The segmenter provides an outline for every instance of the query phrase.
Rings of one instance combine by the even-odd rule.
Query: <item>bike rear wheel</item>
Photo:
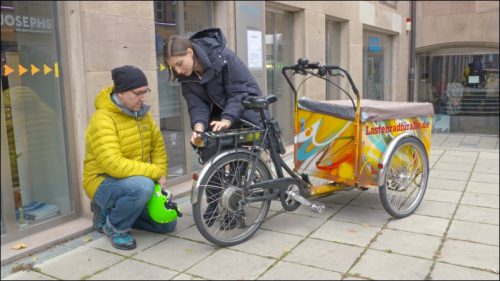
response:
[[[426,191],[429,171],[428,157],[425,148],[419,141],[414,138],[406,138],[399,142],[392,153],[387,164],[387,170],[384,185],[380,187],[379,193],[382,205],[387,212],[392,216],[396,218],[403,218],[412,214],[420,204]]]
[[[210,242],[224,247],[239,244],[247,240],[257,231],[267,215],[270,205],[270,200],[249,203],[241,207],[239,203],[242,198],[250,198],[270,194],[268,189],[262,189],[243,190],[248,180],[252,184],[271,179],[271,174],[268,168],[260,159],[256,160],[248,153],[232,153],[208,164],[210,167],[199,180],[198,199],[193,206],[193,215],[196,226],[202,235]],[[255,165],[255,171],[253,176],[250,180],[250,173]]]

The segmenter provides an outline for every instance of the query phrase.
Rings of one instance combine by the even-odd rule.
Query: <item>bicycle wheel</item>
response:
[[[261,160],[255,161],[255,157],[245,153],[232,153],[212,163],[203,177],[199,179],[198,201],[193,205],[193,214],[195,223],[199,231],[208,241],[224,247],[239,244],[250,238],[258,229],[267,215],[270,205],[270,200],[255,202],[240,206],[239,202],[243,197],[250,198],[269,194],[269,189],[242,190],[248,180],[254,183],[271,179],[271,175],[269,169]],[[250,180],[250,174],[254,165],[255,171],[253,176]]]
[[[412,214],[420,204],[426,191],[429,169],[428,159],[426,151],[423,145],[416,138],[405,138],[398,143],[391,155],[387,164],[387,170],[384,182],[386,183],[380,187],[379,192],[381,202],[385,210],[392,216],[396,218],[403,218]]]

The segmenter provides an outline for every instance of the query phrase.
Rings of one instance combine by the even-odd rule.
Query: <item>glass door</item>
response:
[[[291,144],[293,141],[293,116],[294,100],[293,93],[282,74],[281,71],[284,65],[288,65],[293,63],[293,40],[292,36],[293,16],[290,12],[274,11],[266,11],[266,34],[265,38],[266,58],[267,95],[277,95],[278,101],[272,105],[271,112],[272,116],[279,121],[282,132],[282,136],[285,144]]]
[[[369,31],[364,31],[363,50],[363,98],[367,99],[384,100],[391,100],[391,89],[389,81],[391,81],[391,73],[392,41],[390,36],[380,33]]]
[[[189,142],[189,138],[186,138],[186,128],[191,135],[191,130],[184,125],[189,123],[187,117],[187,112],[185,102],[182,96],[180,84],[176,81],[168,81],[168,71],[164,62],[162,52],[165,41],[171,35],[177,34],[188,37],[197,31],[210,26],[212,21],[212,3],[205,1],[196,2],[192,1],[154,1],[155,21],[155,31],[156,53],[158,69],[157,71],[159,96],[160,114],[160,128],[162,132],[168,155],[168,178],[177,178],[184,176],[192,170],[196,170],[200,167],[197,161],[197,155],[191,151],[190,145],[186,146]],[[192,163],[190,168],[188,163]]]

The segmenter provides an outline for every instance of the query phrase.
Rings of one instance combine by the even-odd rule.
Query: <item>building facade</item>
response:
[[[271,109],[272,115],[280,121],[286,143],[293,143],[292,121],[293,95],[281,74],[281,68],[302,58],[329,64],[338,64],[349,71],[364,98],[397,101],[408,101],[410,35],[406,22],[411,13],[411,2],[401,1],[214,1],[96,1],[2,1],[1,12],[2,102],[1,106],[2,194],[2,245],[73,220],[82,216],[90,218],[89,200],[82,191],[81,183],[85,148],[85,130],[94,110],[94,98],[101,89],[112,84],[110,69],[125,64],[136,65],[145,71],[152,93],[148,101],[152,106],[152,113],[160,126],[169,156],[169,183],[173,184],[190,179],[191,173],[200,167],[189,143],[190,130],[186,106],[177,81],[168,81],[168,73],[161,54],[164,41],[171,34],[189,35],[206,27],[219,27],[224,31],[228,44],[249,67],[264,93],[277,95],[280,99]],[[418,77],[428,77],[431,84],[430,94],[426,94],[426,81],[415,83],[415,93],[411,100],[435,102],[438,74],[446,69],[446,83],[455,82],[450,75],[462,71],[455,61],[463,66],[471,63],[467,80],[471,86],[476,80],[473,60],[478,55],[486,73],[484,79],[479,77],[479,83],[490,81],[483,99],[498,96],[498,4],[494,2],[462,1],[417,2],[416,33],[416,72]],[[324,83],[308,83],[298,94],[317,99],[345,98],[339,91]],[[498,106],[484,120],[498,124]],[[451,111],[443,114],[438,103],[435,112],[448,117]],[[443,36],[434,33],[439,25]],[[485,133],[498,134],[494,132],[485,129]],[[470,117],[455,115],[465,120]]]

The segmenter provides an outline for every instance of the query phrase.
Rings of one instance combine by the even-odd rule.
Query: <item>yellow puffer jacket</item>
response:
[[[162,136],[160,131],[150,113],[146,110],[142,117],[137,117],[129,115],[113,102],[111,98],[112,86],[102,90],[96,98],[95,103],[96,110],[86,130],[86,151],[84,163],[83,186],[87,196],[92,199],[97,189],[107,175],[116,178],[123,178],[133,176],[146,176],[156,181],[162,176],[167,176],[167,156]]]

